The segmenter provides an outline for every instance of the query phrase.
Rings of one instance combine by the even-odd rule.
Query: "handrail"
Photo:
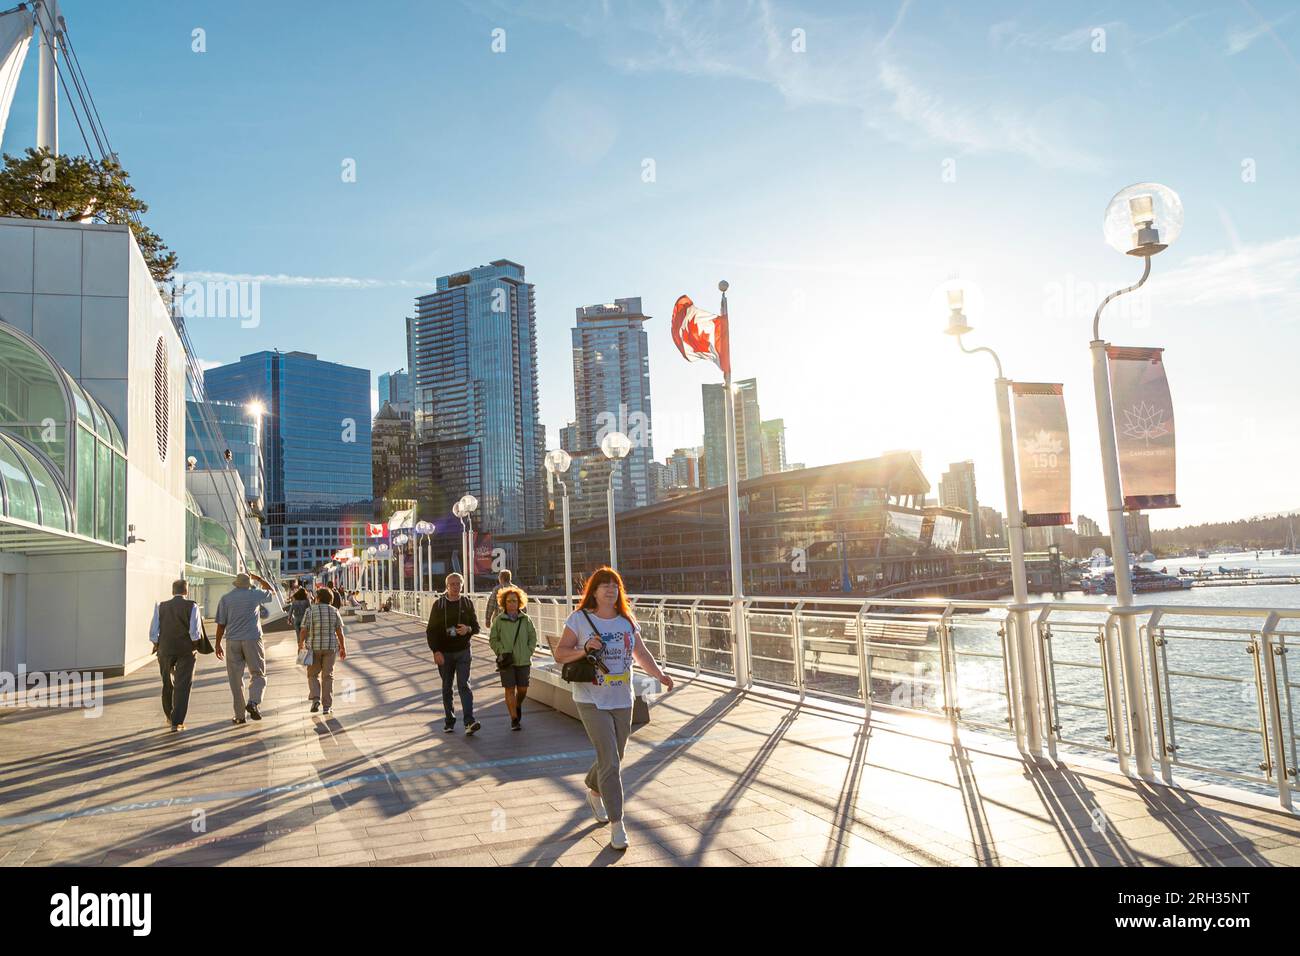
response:
[[[1136,767],[1129,723],[1135,713],[1149,718],[1161,779],[1172,784],[1174,770],[1272,790],[1289,809],[1297,782],[1295,713],[1300,685],[1289,678],[1286,665],[1287,637],[1300,638],[1292,622],[1300,622],[1300,608],[1218,607],[1148,604],[1130,606],[1050,600],[1018,605],[1006,600],[796,596],[746,596],[740,609],[743,644],[718,647],[717,632],[730,626],[716,616],[732,607],[729,595],[648,593],[629,596],[656,634],[664,666],[688,673],[735,677],[733,651],[741,649],[754,665],[751,687],[833,702],[856,701],[868,716],[877,704],[949,721],[954,736],[961,725],[1012,734],[1023,753],[1031,756],[1026,731],[1034,726],[1047,753],[1055,760],[1062,749],[1099,752],[1118,760],[1124,774]],[[1212,696],[1189,691],[1187,683],[1254,684],[1259,727]],[[1136,682],[1126,681],[1118,627],[1124,616],[1137,620],[1142,649]],[[368,607],[391,595],[402,612],[424,612],[435,591],[369,591]],[[545,628],[563,621],[567,601],[563,595],[529,595]],[[1254,648],[1250,673],[1238,673],[1208,653],[1235,644]],[[1209,760],[1190,752],[1202,746],[1193,732],[1180,742],[1178,728],[1248,736],[1256,744],[1210,737]],[[1018,615],[1023,614],[1035,660],[1019,662]],[[891,630],[893,621],[932,629],[918,644]],[[1171,642],[1193,657],[1170,661]],[[1034,680],[1037,703],[1020,683]],[[1004,692],[1007,711],[997,718]],[[1063,708],[1072,714],[1063,730]],[[996,659],[1001,675],[989,668]]]

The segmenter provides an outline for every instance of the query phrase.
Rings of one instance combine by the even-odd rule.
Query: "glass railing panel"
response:
[[[790,688],[798,688],[797,661],[794,634],[793,613],[788,611],[758,611],[752,610],[748,612],[747,622],[749,637],[752,678],[755,682],[779,685]]]
[[[805,693],[837,698],[861,700],[860,671],[855,613],[810,614],[805,612],[800,615],[803,655]]]
[[[941,714],[945,705],[942,674],[942,664],[937,621],[928,615],[872,613],[861,617],[872,702],[903,709]]]
[[[964,723],[1001,731],[1009,731],[1011,726],[1006,667],[1002,630],[1007,627],[1006,612],[999,609],[975,614],[955,613],[948,622],[956,683],[956,704],[960,709],[959,719]]]

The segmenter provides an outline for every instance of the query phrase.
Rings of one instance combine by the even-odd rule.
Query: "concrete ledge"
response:
[[[573,698],[571,684],[563,680],[561,673],[562,665],[549,660],[549,662],[532,664],[530,675],[529,699],[539,702],[578,720],[578,713]],[[655,696],[662,691],[662,684],[647,675],[633,673],[634,700],[632,716],[633,727],[650,723],[649,706]]]

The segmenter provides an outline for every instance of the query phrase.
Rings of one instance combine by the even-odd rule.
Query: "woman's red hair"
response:
[[[627,601],[625,587],[622,579],[618,572],[608,566],[603,566],[592,573],[585,583],[582,596],[579,605],[579,610],[591,610],[597,607],[596,589],[604,583],[612,580],[618,588],[618,593],[615,603],[615,609],[617,614],[625,618],[631,623],[635,623],[635,619]]]

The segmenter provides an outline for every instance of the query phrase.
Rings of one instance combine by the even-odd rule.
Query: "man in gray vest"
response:
[[[150,639],[157,655],[162,679],[162,707],[173,732],[184,730],[196,657],[196,646],[202,635],[198,604],[186,598],[188,587],[185,579],[177,579],[172,586],[172,599],[156,604],[150,630]]]

